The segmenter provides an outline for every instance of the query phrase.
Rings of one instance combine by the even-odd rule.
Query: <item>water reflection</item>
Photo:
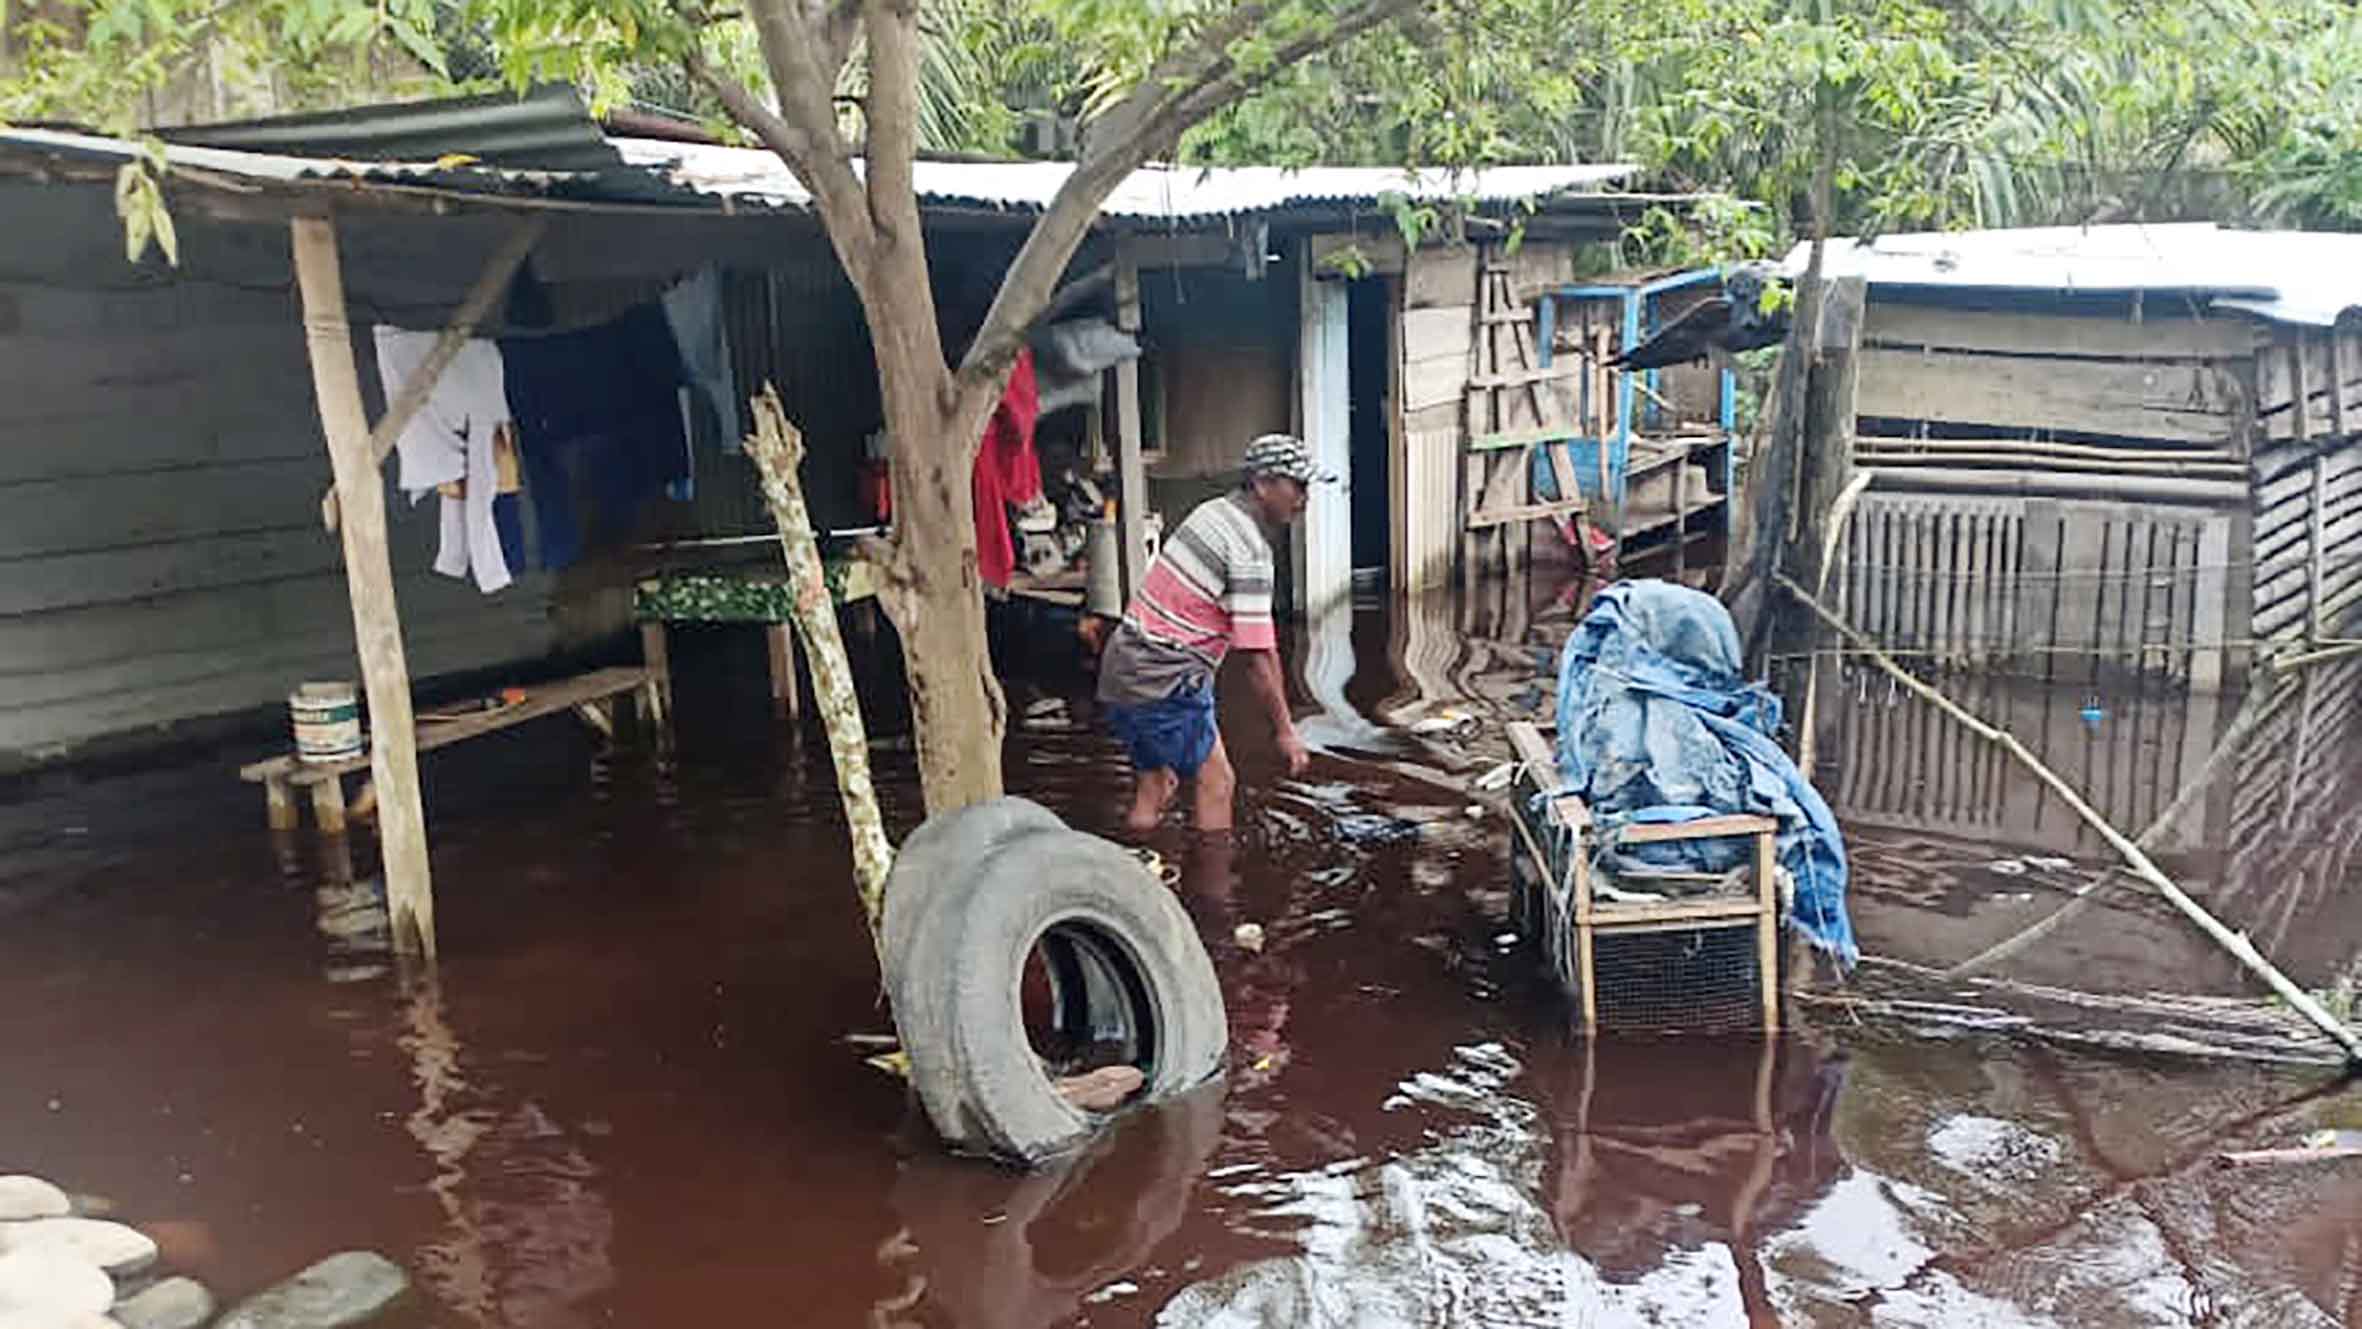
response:
[[[880,1329],[948,1323],[980,1329],[1025,1329],[1062,1323],[1089,1304],[1106,1304],[1139,1292],[1130,1280],[1186,1219],[1223,1127],[1226,1088],[1218,1081],[1173,1101],[1130,1114],[1076,1158],[1030,1174],[1016,1175],[970,1160],[925,1151],[902,1162],[892,1187],[892,1207],[902,1226],[879,1247],[879,1261],[895,1291],[875,1304],[869,1322]]]

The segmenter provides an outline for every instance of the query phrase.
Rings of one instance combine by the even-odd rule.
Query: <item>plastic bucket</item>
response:
[[[354,685],[342,682],[313,682],[301,684],[288,699],[299,761],[323,765],[359,757],[364,748],[360,709]]]

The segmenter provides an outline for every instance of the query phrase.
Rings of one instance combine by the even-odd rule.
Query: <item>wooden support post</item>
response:
[[[771,690],[775,711],[781,717],[792,720],[800,716],[800,700],[795,660],[796,646],[793,632],[789,623],[767,624],[766,633]]]
[[[274,831],[293,831],[299,827],[300,818],[289,783],[284,777],[275,776],[265,779],[266,815],[268,827]]]
[[[2308,643],[2318,642],[2324,634],[2325,603],[2324,596],[2325,561],[2324,556],[2327,495],[2325,450],[2316,453],[2311,462],[2311,486],[2307,541],[2309,570],[2307,583]]]
[[[1763,831],[1755,834],[1755,872],[1758,906],[1756,931],[1763,1032],[1767,1037],[1778,1032],[1781,1016],[1781,992],[1778,968],[1779,896],[1776,875],[1775,831]]]
[[[311,785],[310,794],[318,830],[324,835],[341,836],[346,832],[347,807],[340,775],[331,775]]]
[[[1117,458],[1119,484],[1118,539],[1121,561],[1121,597],[1127,608],[1145,578],[1148,562],[1146,531],[1148,499],[1143,448],[1139,362],[1136,357],[1123,360],[1116,366]],[[1129,245],[1119,246],[1115,277],[1116,317],[1119,330],[1136,335],[1142,328],[1142,307],[1137,262]]]
[[[652,620],[641,623],[640,628],[643,651],[643,665],[650,675],[649,689],[659,710],[668,710],[671,699],[671,679],[669,669],[668,628],[664,622]]]
[[[1577,830],[1569,851],[1576,948],[1576,973],[1580,988],[1583,1028],[1587,1036],[1596,1033],[1599,1007],[1595,966],[1595,935],[1593,913],[1592,885],[1588,868],[1589,851],[1584,843],[1588,830]]]
[[[434,957],[435,943],[432,891],[409,679],[387,544],[386,509],[379,459],[372,453],[345,302],[335,228],[327,217],[298,217],[291,222],[293,254],[316,398],[330,455],[341,514],[340,534],[370,721],[373,780],[378,792],[383,870],[395,947]]]

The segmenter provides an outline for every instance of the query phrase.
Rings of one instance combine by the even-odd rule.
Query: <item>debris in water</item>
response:
[[[844,1035],[844,1041],[851,1046],[891,1049],[899,1046],[898,1037],[891,1033],[869,1033],[855,1032]]]
[[[1448,733],[1476,724],[1475,718],[1455,710],[1446,710],[1421,719],[1408,726],[1411,733],[1424,735]]]
[[[865,1063],[885,1073],[906,1080],[910,1077],[910,1065],[907,1053],[897,1050],[864,1058]]]
[[[1145,1082],[1145,1075],[1139,1068],[1127,1065],[1116,1065],[1056,1080],[1054,1090],[1070,1105],[1085,1111],[1104,1112],[1113,1110],[1139,1091]]]
[[[410,1280],[400,1266],[374,1252],[350,1251],[324,1258],[292,1278],[242,1303],[219,1322],[216,1329],[337,1329],[369,1320],[401,1297],[407,1290]]]
[[[1478,777],[1473,786],[1478,792],[1491,792],[1506,787],[1514,777],[1516,767],[1514,762],[1503,762]]]
[[[160,1281],[116,1305],[109,1315],[125,1329],[197,1329],[213,1316],[216,1306],[213,1296],[204,1285],[191,1278],[176,1276]]]
[[[1233,934],[1234,942],[1243,949],[1251,953],[1261,953],[1265,944],[1265,934],[1261,925],[1251,922],[1239,924]]]

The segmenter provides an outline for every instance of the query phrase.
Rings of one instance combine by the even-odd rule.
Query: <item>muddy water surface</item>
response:
[[[379,1248],[418,1277],[408,1325],[960,1325],[2362,1326],[2362,1165],[2217,1171],[2212,1153],[2362,1122],[2362,1103],[2300,1070],[2086,1057],[1972,1033],[1930,1039],[1826,1016],[1771,1043],[1576,1041],[1505,924],[1503,828],[1466,793],[1498,746],[1418,722],[1548,704],[1538,678],[1570,611],[1546,595],[1334,618],[1294,645],[1321,753],[1306,780],[1279,781],[1245,711],[1233,717],[1248,792],[1235,844],[1159,837],[1226,980],[1235,1067],[1225,1084],[1128,1121],[1075,1164],[1026,1178],[941,1156],[901,1094],[844,1036],[882,1029],[824,749],[760,724],[759,655],[686,652],[677,758],[603,751],[555,721],[437,754],[430,772],[443,964],[431,980],[391,964],[376,932],[366,840],[351,867],[307,838],[274,846],[225,762],[19,790],[0,816],[0,1162],[106,1197],[162,1239],[168,1259],[236,1297],[337,1248]],[[1869,709],[1831,724],[1833,802],[1860,821],[1860,920],[1871,945],[1953,960],[2094,854],[2042,827],[1903,805],[1854,777],[1902,745]],[[1122,768],[1068,681],[1012,739],[1009,782],[1091,829],[1112,830]],[[880,751],[891,820],[905,828],[918,812],[907,754]],[[2353,918],[2342,858],[2324,850],[2309,890]],[[2101,932],[2126,984],[2176,976],[2143,970],[2116,930]],[[2233,857],[2229,820],[2183,851],[2196,863]],[[2299,923],[2332,969],[2353,950]],[[1267,930],[1259,955],[1228,940],[1242,920]],[[2100,943],[2067,939],[2064,967]]]

